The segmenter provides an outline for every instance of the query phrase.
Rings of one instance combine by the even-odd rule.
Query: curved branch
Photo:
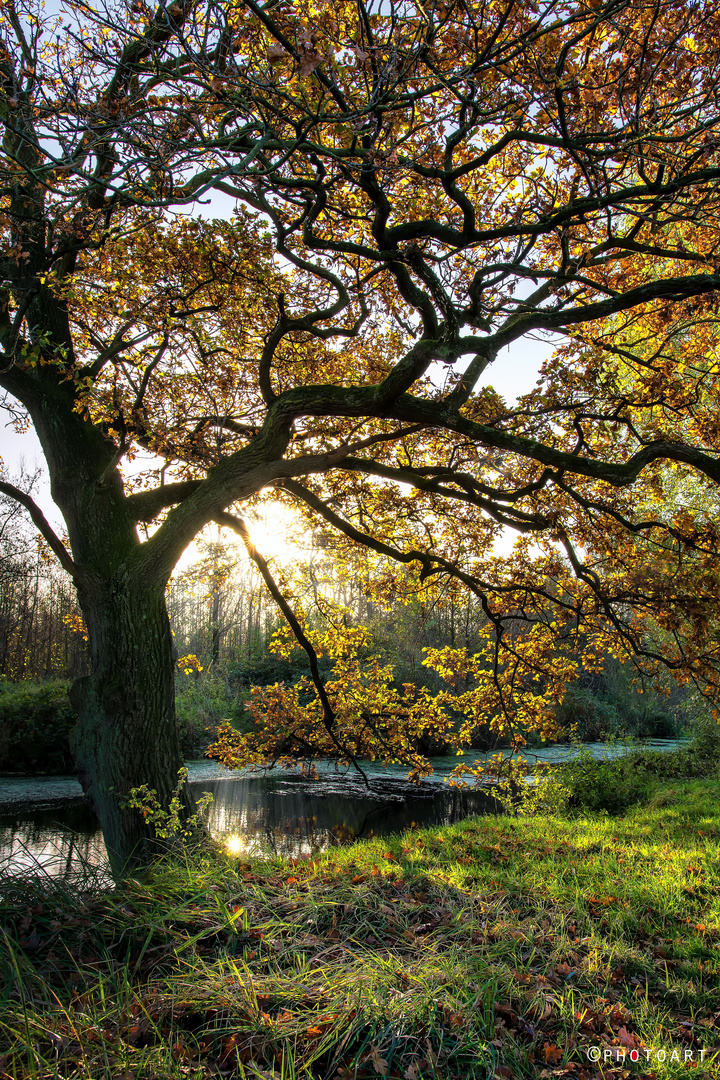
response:
[[[561,330],[567,326],[599,320],[654,300],[678,301],[720,290],[720,273],[665,278],[649,282],[613,296],[607,299],[586,304],[579,304],[571,308],[539,309],[516,315],[502,328],[488,339],[490,346],[498,351],[527,333],[536,330]]]
[[[203,481],[199,480],[189,480],[165,485],[150,490],[138,492],[127,497],[126,504],[134,520],[138,522],[150,522],[165,508],[176,505],[192,494]]]
[[[28,512],[34,524],[51,549],[58,559],[64,570],[76,581],[79,575],[79,570],[65,546],[57,536],[39,507],[29,495],[8,482],[0,480],[0,491],[22,505]]]
[[[343,757],[349,758],[368,786],[367,776],[354,757],[338,740],[334,732],[336,716],[329,699],[319,670],[317,653],[287,601],[282,594],[270,571],[266,561],[254,545],[244,520],[226,512],[215,514],[215,520],[218,524],[229,528],[241,537],[251,560],[255,563],[266,586],[291,628],[296,639],[307,655],[312,679],[322,708],[323,726],[334,744]]]
[[[720,459],[679,441],[675,442],[665,439],[654,440],[637,451],[625,462],[600,461],[557,449],[525,436],[517,435],[466,418],[434,402],[424,401],[407,394],[401,397],[393,408],[385,414],[400,421],[422,423],[458,432],[485,446],[491,446],[560,470],[597,479],[617,487],[623,487],[633,483],[644,469],[653,462],[662,459],[681,462],[692,466],[715,482],[720,484]]]
[[[488,587],[475,577],[461,570],[448,560],[437,554],[432,555],[419,549],[411,549],[404,552],[357,529],[334,512],[316,495],[297,481],[285,480],[282,486],[299,500],[303,502],[341,533],[361,545],[401,563],[419,562],[422,568],[420,576],[421,581],[442,572],[463,582],[475,594],[483,600]],[[504,587],[495,591],[507,591]]]

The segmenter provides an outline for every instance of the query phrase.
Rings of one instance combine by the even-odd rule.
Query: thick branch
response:
[[[490,348],[497,351],[531,331],[540,329],[561,331],[568,326],[607,318],[613,315],[655,300],[664,300],[676,302],[720,290],[720,274],[704,274],[655,280],[604,300],[578,305],[572,308],[539,309],[517,315],[488,340]]]
[[[202,482],[201,480],[190,480],[164,485],[157,488],[132,494],[127,499],[127,506],[134,520],[140,522],[150,522],[165,508],[176,505],[193,493]]]
[[[60,562],[63,568],[73,579],[77,579],[79,572],[69,553],[54,531],[38,506],[29,495],[11,484],[0,480],[0,492],[12,498],[26,508],[34,524]]]

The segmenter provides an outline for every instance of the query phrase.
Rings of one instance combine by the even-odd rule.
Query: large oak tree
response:
[[[462,703],[469,716],[484,709],[542,727],[548,688],[568,673],[557,661],[556,635],[572,625],[599,649],[612,641],[649,663],[664,661],[711,693],[717,685],[718,415],[717,297],[720,286],[720,30],[717,3],[528,0],[423,2],[179,0],[167,4],[66,2],[61,18],[10,0],[0,14],[1,217],[3,240],[0,384],[37,431],[70,542],[65,547],[29,498],[5,479],[0,490],[22,502],[76,584],[89,635],[93,674],[75,687],[78,768],[99,815],[114,867],[149,858],[153,831],[121,801],[131,788],[147,783],[167,805],[181,763],[174,721],[172,644],[164,603],[165,584],[185,546],[212,519],[239,531],[291,622],[294,614],[233,508],[273,485],[347,540],[417,567],[423,579],[458,579],[479,597],[489,625],[486,657],[435,656],[441,671],[474,664],[486,696]],[[302,728],[307,748],[404,754],[409,732],[361,707],[338,702],[317,678],[317,725]],[[510,408],[482,383],[507,348],[538,332],[562,342],[537,389]],[[124,481],[120,464],[142,446],[166,462],[142,491]],[[206,223],[187,215],[214,192],[245,208],[230,222]],[[492,555],[498,531],[509,526],[522,536],[512,559]],[[417,720],[409,697],[388,711]],[[312,661],[314,646],[294,619]]]

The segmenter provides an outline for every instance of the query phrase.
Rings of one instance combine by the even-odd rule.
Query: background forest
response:
[[[245,551],[215,528],[202,537],[171,581],[167,596],[177,655],[176,696],[181,743],[185,757],[197,757],[213,739],[217,725],[226,719],[239,731],[251,730],[253,722],[247,711],[255,687],[297,683],[307,672],[307,658],[299,647],[282,657],[274,644],[283,619]],[[71,582],[45,544],[24,521],[18,504],[0,499],[0,770],[8,772],[73,772],[68,734],[77,720],[67,695],[71,680],[85,673],[88,665],[86,635]],[[302,533],[283,574],[317,630],[341,618],[344,626],[362,626],[370,633],[361,660],[391,666],[394,687],[412,684],[436,694],[442,691],[442,678],[423,663],[426,649],[465,648],[472,654],[479,646],[486,621],[477,598],[454,583],[420,589],[408,571],[338,544],[329,532]],[[569,738],[592,741],[618,737],[670,738],[689,733],[703,711],[692,691],[676,685],[670,677],[641,680],[631,666],[608,653],[600,670],[580,670],[579,677],[568,684],[554,715]],[[484,725],[476,726],[471,746],[483,750],[509,744]],[[429,737],[418,741],[417,749],[431,756],[446,752],[444,741]],[[455,692],[471,689],[472,675],[455,683]],[[321,673],[331,676],[333,661],[321,656]],[[539,736],[530,734],[529,746],[540,746]]]

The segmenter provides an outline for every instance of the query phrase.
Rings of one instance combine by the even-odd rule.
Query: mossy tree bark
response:
[[[157,847],[154,831],[136,808],[123,809],[124,799],[132,788],[146,784],[156,791],[160,804],[166,808],[172,799],[182,761],[175,717],[172,641],[162,587],[147,588],[123,570],[94,589],[81,589],[80,600],[88,628],[93,673],[75,683],[71,695],[79,716],[73,747],[80,779],[101,821],[106,847],[116,875],[143,865]],[[185,789],[181,790],[181,813],[186,817],[193,812],[193,800]]]
[[[123,803],[133,788],[143,785],[155,791],[161,807],[168,809],[182,764],[174,707],[174,650],[165,603],[165,588],[177,559],[196,534],[234,500],[246,498],[283,472],[328,467],[323,455],[289,466],[281,460],[289,439],[291,415],[280,408],[247,449],[210,471],[208,478],[127,495],[118,466],[118,448],[85,410],[76,384],[48,364],[27,372],[15,367],[0,374],[0,384],[20,400],[29,413],[45,454],[54,500],[62,512],[68,530],[69,550],[64,546],[31,498],[3,480],[0,489],[21,501],[75,583],[87,628],[92,673],[75,684],[72,695],[79,717],[73,745],[80,780],[98,816],[115,876],[148,865],[160,846],[153,827],[137,809],[124,809]],[[150,538],[141,542],[137,522],[152,520],[172,506],[166,520]],[[180,820],[187,820],[195,810],[194,801],[186,790],[180,793]],[[64,330],[55,309],[52,328],[55,335]],[[73,355],[68,331],[64,356]]]
[[[76,411],[76,397],[54,381],[46,380],[24,395],[49,464],[53,497],[61,509],[68,528],[72,559],[67,566],[74,578],[88,634],[91,674],[75,683],[71,696],[80,718],[72,741],[79,777],[100,821],[114,874],[118,875],[146,864],[159,847],[153,829],[138,810],[122,808],[132,788],[145,785],[156,792],[161,806],[168,807],[176,787],[182,760],[175,717],[173,646],[164,593],[171,566],[156,567],[145,556],[117,467],[115,447],[89,419]],[[181,817],[188,818],[195,808],[190,794],[181,791]]]

